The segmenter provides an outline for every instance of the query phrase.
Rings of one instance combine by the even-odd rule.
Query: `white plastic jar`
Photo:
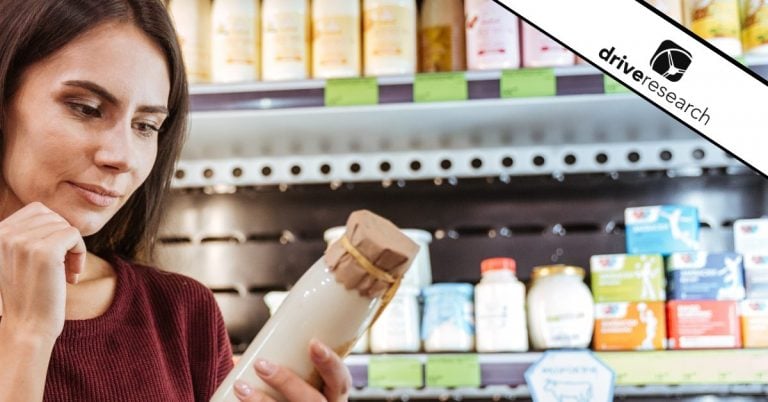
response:
[[[594,325],[594,303],[592,295],[588,287],[583,281],[585,274],[584,268],[565,265],[535,266],[532,277],[533,283],[528,295],[528,317],[530,336],[533,348],[538,350],[564,348],[587,348],[591,341]]]
[[[523,352],[528,350],[528,336],[525,305],[525,285],[516,279],[516,263],[514,259],[508,258],[494,258],[482,261],[481,266],[482,278],[475,288],[476,348],[478,352]]]
[[[372,353],[396,353],[419,352],[421,347],[420,336],[420,318],[418,297],[420,292],[417,287],[406,285],[401,285],[396,294],[373,325],[369,331],[370,339],[370,348]]]
[[[472,351],[474,344],[473,295],[474,286],[467,283],[442,283],[429,286],[424,291],[424,314],[422,328],[422,337],[425,352],[467,352]]]

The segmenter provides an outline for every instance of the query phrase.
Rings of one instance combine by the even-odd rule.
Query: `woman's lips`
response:
[[[108,207],[114,204],[121,195],[117,192],[100,186],[81,183],[68,182],[76,192],[82,196],[87,202],[99,207]]]

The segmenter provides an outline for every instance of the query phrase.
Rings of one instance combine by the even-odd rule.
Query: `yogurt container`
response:
[[[685,252],[672,254],[668,259],[669,298],[679,300],[741,300],[745,299],[745,294],[742,259],[741,255],[734,253]]]
[[[466,283],[442,283],[429,286],[424,291],[425,302],[422,329],[422,337],[425,352],[467,352],[473,350],[475,332],[473,314],[473,285]]]

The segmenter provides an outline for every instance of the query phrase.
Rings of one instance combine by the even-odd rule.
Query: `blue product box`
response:
[[[672,205],[664,205],[629,208],[625,209],[626,239],[627,249],[628,254],[660,254],[667,255],[677,252],[694,251],[699,249],[699,221],[697,208],[692,206]]]
[[[736,301],[745,299],[743,260],[741,254],[733,253],[682,252],[672,254],[667,261],[667,266],[669,290],[669,298],[675,300],[729,300]]]

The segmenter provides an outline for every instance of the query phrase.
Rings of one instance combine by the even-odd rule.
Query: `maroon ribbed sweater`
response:
[[[142,402],[155,401],[208,401],[217,387],[233,367],[230,344],[222,317],[211,291],[193,279],[149,267],[129,263],[122,259],[111,258],[117,277],[116,291],[111,305],[101,317],[85,320],[68,320],[54,347],[47,375],[44,401],[100,401]]]

